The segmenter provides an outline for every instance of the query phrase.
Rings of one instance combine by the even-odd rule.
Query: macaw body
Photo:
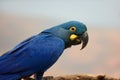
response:
[[[17,45],[17,46],[0,57],[0,80],[20,80],[22,78],[33,74],[36,73],[36,78],[37,80],[41,80],[42,77],[45,71],[55,63],[66,48],[71,46],[72,44],[74,45],[82,43],[80,41],[79,43],[77,42],[76,44],[74,40],[70,41],[68,41],[68,39],[71,34],[71,33],[66,31],[62,28],[60,27],[64,27],[63,25],[59,25],[52,28],[48,29],[44,31],[39,34],[29,38],[26,40]],[[66,34],[68,36],[62,36]],[[86,45],[84,42],[83,44],[86,46]],[[63,28],[65,29],[67,27]],[[77,37],[74,38],[77,39]]]
[[[38,35],[33,37],[29,39],[24,41],[17,46],[12,50],[8,52],[0,58],[0,76],[0,80],[15,80],[19,79],[24,76],[30,75],[34,73],[38,73],[42,75],[46,69],[47,69],[54,64],[59,57],[62,53],[64,49],[64,41],[51,35],[45,34],[40,34]],[[10,73],[5,75],[1,75],[1,74],[5,74],[5,73]]]

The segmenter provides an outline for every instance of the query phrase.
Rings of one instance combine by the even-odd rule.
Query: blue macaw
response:
[[[87,45],[88,41],[88,37],[87,30],[86,26],[82,23],[77,21],[70,21],[53,27],[49,29],[45,30],[40,33],[25,40],[19,44],[11,50],[1,56],[0,57],[0,80],[21,80],[21,78],[32,75],[32,74],[36,74],[36,80],[41,80],[42,77],[45,71],[55,63],[61,55],[65,49],[73,45],[77,45],[82,43],[82,49]]]

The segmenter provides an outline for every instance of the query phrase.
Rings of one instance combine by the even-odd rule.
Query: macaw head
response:
[[[81,49],[85,48],[88,42],[88,37],[87,30],[86,26],[82,23],[77,21],[71,21],[64,23],[53,27],[42,32],[46,32],[52,34],[57,37],[61,38],[63,41],[64,39],[65,45],[66,48],[72,46],[70,45],[75,45],[82,44],[82,48]]]

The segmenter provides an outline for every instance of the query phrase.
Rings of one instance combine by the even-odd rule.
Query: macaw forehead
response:
[[[72,27],[76,27],[76,29],[78,32],[83,31],[83,32],[87,31],[87,29],[86,25],[80,22],[76,21],[70,21],[65,23],[64,23],[57,26],[57,27],[61,27],[68,30]]]

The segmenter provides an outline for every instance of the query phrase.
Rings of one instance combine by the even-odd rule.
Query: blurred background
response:
[[[45,74],[45,75],[54,76],[66,75],[75,74],[94,74],[92,75],[101,74],[105,74],[109,76],[116,77],[120,77],[120,0],[0,0],[0,55],[8,51],[18,44],[18,43],[27,38],[31,36],[35,35],[39,33],[43,30],[51,27],[71,20],[75,20],[83,22],[87,26],[90,39],[88,44],[86,48],[85,49],[80,51],[80,45],[78,46],[74,46],[64,51],[63,55],[59,58],[59,59]]]

